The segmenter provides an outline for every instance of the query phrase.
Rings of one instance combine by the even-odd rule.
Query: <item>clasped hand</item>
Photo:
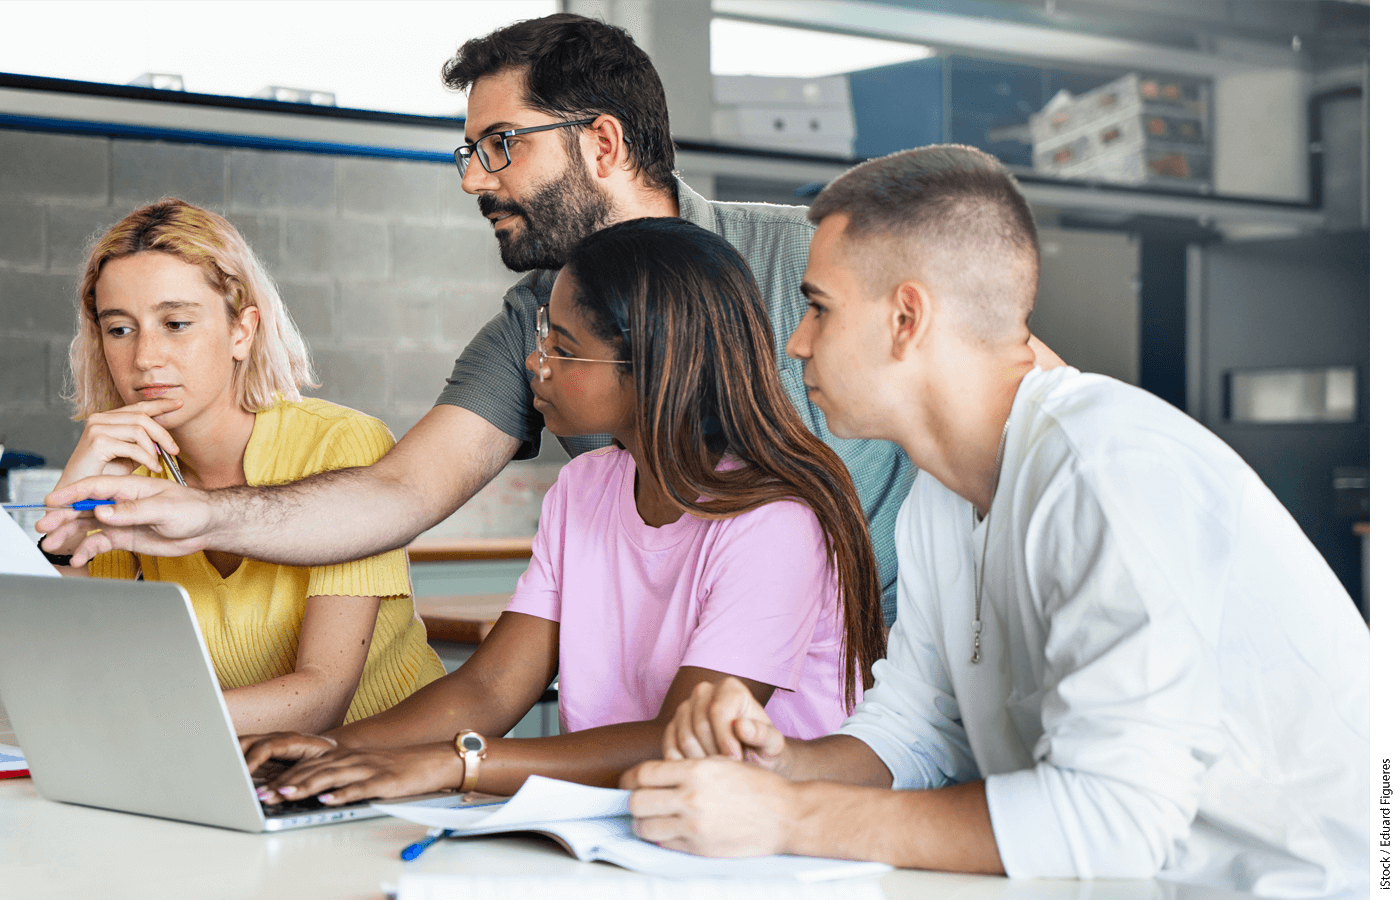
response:
[[[270,761],[296,762],[291,767],[272,777],[259,787],[259,799],[268,805],[315,796],[325,805],[338,805],[373,798],[391,798],[451,789],[460,784],[462,763],[448,742],[391,749],[363,749],[340,747],[332,738],[288,732],[269,735],[250,735],[239,738],[249,770],[256,778]]]
[[[777,771],[785,745],[785,738],[772,723],[764,708],[738,679],[729,677],[716,684],[706,681],[699,683],[689,698],[681,703],[663,735],[663,753],[666,760],[694,759],[715,756],[751,762],[771,771]]]
[[[623,774],[619,787],[634,791],[629,802],[636,834],[663,847],[710,856],[749,856],[785,852],[787,828],[795,816],[796,801],[791,782],[781,777],[787,744],[762,707],[739,680],[730,677],[716,685],[703,681],[679,707],[663,736],[664,760],[642,763]]]

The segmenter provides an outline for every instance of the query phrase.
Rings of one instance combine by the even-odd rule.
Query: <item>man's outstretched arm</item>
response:
[[[43,544],[50,552],[71,552],[78,566],[100,553],[121,549],[161,556],[179,556],[209,548],[288,565],[323,565],[361,558],[402,546],[461,506],[506,465],[521,444],[475,413],[447,404],[435,406],[393,449],[373,465],[327,472],[284,485],[200,491],[162,480],[129,476],[87,478],[52,492],[45,503],[62,507],[82,498],[119,499],[118,505],[98,508],[97,521],[68,512],[51,512],[38,525],[50,534]]]

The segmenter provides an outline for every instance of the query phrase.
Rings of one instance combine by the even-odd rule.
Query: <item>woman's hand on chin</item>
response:
[[[259,798],[268,804],[314,796],[327,805],[337,805],[373,798],[392,798],[458,788],[462,778],[462,761],[449,741],[393,749],[334,749],[298,763],[259,789]]]
[[[85,421],[83,433],[61,476],[57,486],[61,487],[86,477],[97,475],[128,475],[139,465],[143,465],[153,472],[160,472],[162,468],[157,446],[163,446],[173,457],[178,452],[178,445],[168,431],[155,421],[155,417],[175,411],[183,405],[183,401],[172,398],[160,398],[90,415]]]

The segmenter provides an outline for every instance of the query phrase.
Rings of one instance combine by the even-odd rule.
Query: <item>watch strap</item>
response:
[[[468,793],[475,789],[479,779],[482,760],[486,757],[487,745],[484,736],[470,730],[463,730],[454,737],[453,746],[463,762],[463,776],[460,788],[461,793]]]
[[[37,546],[40,551],[48,562],[56,566],[71,567],[72,554],[53,554],[44,549],[42,545],[45,536],[39,539]]]

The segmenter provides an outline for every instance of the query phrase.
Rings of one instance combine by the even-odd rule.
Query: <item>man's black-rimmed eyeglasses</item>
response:
[[[503,169],[512,164],[508,148],[512,138],[521,135],[551,130],[570,126],[589,125],[593,119],[569,121],[531,127],[513,129],[490,133],[475,141],[471,141],[454,149],[454,159],[460,176],[464,178],[473,151],[486,172],[494,173]]]

